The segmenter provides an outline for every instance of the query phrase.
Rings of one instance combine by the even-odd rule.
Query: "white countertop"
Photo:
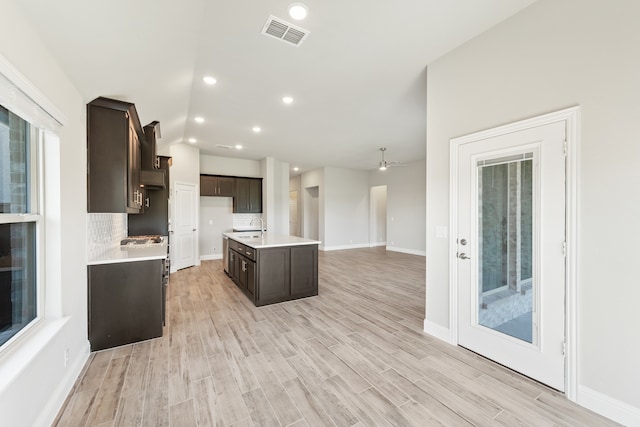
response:
[[[88,260],[88,265],[93,265],[115,263],[130,262],[145,261],[150,260],[163,259],[167,257],[167,240],[166,237],[162,243],[150,245],[122,245],[115,247],[108,251],[100,255]]]
[[[240,232],[223,233],[223,235],[252,248],[259,249],[274,247],[294,246],[320,244],[320,241],[307,239],[294,236],[276,234],[269,232],[264,233],[264,238],[260,238],[260,231],[254,233]]]

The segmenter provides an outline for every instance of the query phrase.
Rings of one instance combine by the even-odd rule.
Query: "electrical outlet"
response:
[[[213,221],[211,220],[209,220],[209,225],[212,225],[213,223]]]
[[[64,354],[64,367],[66,368],[68,366],[69,358],[69,350],[70,349],[66,348]]]

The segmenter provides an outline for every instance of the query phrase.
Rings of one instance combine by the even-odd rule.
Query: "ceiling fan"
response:
[[[406,165],[399,163],[401,162],[393,161],[389,161],[385,160],[385,155],[386,147],[382,147],[378,149],[381,153],[381,160],[379,163],[379,170],[384,171],[388,168],[391,167],[401,166],[405,166]]]

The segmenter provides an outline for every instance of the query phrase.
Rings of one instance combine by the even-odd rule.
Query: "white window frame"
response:
[[[31,214],[3,216],[2,222],[36,222],[36,282],[37,302],[36,317],[9,340],[0,347],[0,359],[8,358],[10,354],[16,354],[24,349],[30,338],[43,329],[48,322],[60,316],[60,307],[50,304],[51,290],[47,288],[52,285],[57,286],[53,293],[60,292],[57,281],[45,283],[49,268],[45,260],[46,246],[44,225],[47,221],[45,214],[45,167],[46,163],[44,145],[46,140],[51,139],[59,140],[59,132],[68,120],[63,112],[41,92],[0,53],[0,104],[32,125],[32,141],[35,145],[31,153],[38,156],[36,162],[32,164],[31,173],[37,174],[32,180],[32,185],[37,185],[37,198],[32,200]],[[35,197],[36,193],[32,192],[30,197]],[[4,381],[0,381],[0,387]]]
[[[8,351],[41,322],[45,316],[46,281],[44,271],[45,262],[44,197],[44,172],[43,143],[45,130],[23,118],[29,125],[29,168],[29,192],[27,196],[29,200],[29,212],[21,214],[6,213],[0,213],[0,224],[35,223],[35,251],[36,261],[35,265],[36,295],[36,313],[34,318],[16,332],[13,328],[9,331],[0,332],[0,336],[13,334],[5,343],[0,345],[0,355]],[[15,114],[8,106],[2,106]]]

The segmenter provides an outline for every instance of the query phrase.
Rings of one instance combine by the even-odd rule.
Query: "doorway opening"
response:
[[[304,199],[304,216],[303,218],[304,238],[315,240],[319,240],[319,186],[314,186],[305,188]]]
[[[386,246],[387,238],[387,188],[386,184],[381,186],[375,186],[371,187],[370,192],[370,246]]]

